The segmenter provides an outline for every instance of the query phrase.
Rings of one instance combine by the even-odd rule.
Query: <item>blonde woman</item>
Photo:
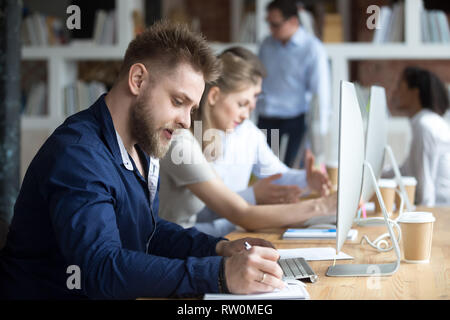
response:
[[[206,86],[199,108],[193,115],[191,130],[180,130],[175,136],[168,153],[161,162],[160,217],[187,227],[195,226],[200,230],[210,234],[222,236],[231,231],[238,225],[248,230],[276,227],[298,226],[313,217],[335,214],[336,200],[334,196],[300,202],[296,202],[303,188],[315,190],[324,195],[328,194],[329,182],[326,176],[312,167],[313,158],[309,156],[307,171],[301,170],[289,169],[276,157],[268,146],[264,134],[248,120],[250,113],[255,107],[257,97],[261,91],[261,83],[265,73],[264,69],[256,56],[244,48],[232,48],[219,55],[223,67],[222,74],[216,82]],[[251,172],[261,178],[252,188],[246,188]],[[240,180],[238,184],[232,183],[236,179]],[[233,145],[240,146],[233,150]]]

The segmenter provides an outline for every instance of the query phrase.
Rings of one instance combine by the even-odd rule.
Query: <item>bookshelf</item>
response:
[[[78,79],[78,64],[83,61],[108,61],[113,60],[118,61],[122,59],[128,44],[134,38],[134,27],[132,15],[133,10],[143,10],[143,0],[113,0],[115,5],[116,37],[113,45],[96,45],[88,42],[85,44],[79,41],[62,45],[46,46],[22,46],[22,62],[43,61],[46,65],[47,103],[46,113],[39,115],[28,116],[23,114],[21,120],[21,177],[22,179],[30,162],[39,148],[45,140],[66,118],[64,95],[64,88]]]
[[[424,5],[423,0],[404,0],[403,41],[390,43],[354,42],[349,41],[338,43],[324,43],[330,61],[332,90],[332,102],[335,118],[333,123],[337,123],[338,94],[340,80],[353,81],[350,69],[350,65],[355,61],[378,60],[395,60],[401,62],[407,60],[436,60],[450,64],[450,43],[423,43],[421,33],[421,15]],[[407,118],[399,117],[391,117],[389,125],[389,141],[392,145],[397,158],[401,163],[407,155],[404,146],[408,144],[411,139],[410,126]],[[256,1],[256,29],[258,42],[268,34],[265,18],[265,7],[269,1]],[[254,52],[258,53],[258,43],[225,43],[213,42],[211,44],[215,51],[219,52],[233,45],[241,45]],[[351,4],[350,0],[335,0],[335,6],[340,14],[344,17],[348,17]],[[368,15],[365,10],[368,6],[377,2],[362,0],[360,6],[362,19],[367,19]],[[237,12],[244,0],[231,0],[231,12]],[[337,135],[330,134],[329,141],[329,146],[337,146]],[[231,18],[234,33],[238,32],[239,18]],[[349,39],[349,28],[348,23],[344,23],[343,27],[344,39]],[[337,148],[330,153],[332,158],[337,158]],[[379,5],[387,5],[390,1],[379,1]],[[392,90],[396,83],[392,83],[392,87],[386,87],[387,91]],[[233,40],[238,39],[234,36]]]
[[[65,119],[64,106],[64,88],[78,79],[78,64],[82,61],[96,61],[121,60],[134,31],[132,13],[134,9],[143,9],[143,0],[114,0],[117,18],[117,40],[114,45],[84,45],[80,43],[49,47],[22,47],[22,59],[26,61],[39,60],[46,62],[47,74],[48,99],[47,114],[40,116],[22,116],[22,137],[34,132],[33,136],[38,137],[36,130],[49,134]],[[333,106],[337,115],[339,84],[340,80],[352,81],[351,64],[356,61],[379,60],[431,60],[450,61],[450,44],[434,43],[423,43],[421,37],[421,11],[423,7],[421,0],[404,0],[404,33],[402,42],[374,44],[367,41],[350,42],[353,25],[352,10],[353,0],[335,0],[333,6],[342,17],[343,38],[346,42],[324,44],[330,60]],[[241,45],[256,53],[258,52],[258,44],[269,32],[265,19],[266,13],[265,9],[270,0],[212,0],[207,3],[202,1],[201,5],[209,9],[198,10],[193,13],[207,16],[201,18],[215,22],[217,28],[228,28],[226,37],[215,37],[202,30],[207,36],[214,51],[219,52],[232,45]],[[244,16],[248,7],[254,15],[254,42],[239,42],[239,35],[242,31]],[[395,136],[395,141],[403,133],[409,142],[409,123],[407,119],[394,117],[390,121],[390,135]],[[38,150],[28,142],[38,143],[35,139],[26,139],[22,145],[22,156],[21,171],[22,177],[32,157],[26,150]],[[371,4],[385,5],[392,2],[387,0],[361,0],[358,10],[362,10],[359,19],[367,19],[368,15],[364,9]],[[183,0],[165,0],[161,2],[161,14],[165,18],[170,8],[179,5]],[[186,9],[192,10],[193,1],[185,0]],[[227,23],[221,23],[222,13],[226,12]],[[394,151],[401,160],[403,155],[397,153],[394,144]],[[43,142],[46,137],[43,133],[43,139],[39,143]],[[402,144],[398,141],[399,151]],[[330,140],[338,138],[330,136]],[[331,146],[336,144],[330,142]]]

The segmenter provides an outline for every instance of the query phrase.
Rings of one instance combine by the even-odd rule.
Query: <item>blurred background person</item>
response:
[[[318,135],[323,138],[317,141],[323,141],[328,131],[330,113],[331,109],[330,92],[330,74],[327,55],[324,46],[318,38],[304,30],[299,21],[298,8],[294,0],[275,0],[268,4],[266,21],[269,25],[271,34],[262,43],[259,52],[259,56],[267,71],[267,76],[264,80],[262,86],[263,93],[257,104],[258,118],[258,128],[267,129],[267,141],[271,146],[271,129],[279,129],[279,139],[286,135],[288,140],[284,163],[292,168],[295,164],[295,159],[304,138],[307,128],[312,123],[307,123],[306,116],[310,110],[311,102],[314,98],[318,103],[319,126]],[[315,154],[321,156],[321,151]],[[321,146],[317,144],[319,151]]]
[[[447,91],[441,80],[434,74],[427,70],[412,66],[404,69],[398,83],[390,105],[391,112],[396,115],[409,117],[412,131],[412,141],[409,155],[401,168],[402,175],[409,176],[415,176],[418,182],[416,189],[416,203],[424,206],[446,205],[450,204],[450,127],[443,117],[449,107],[449,100]]]

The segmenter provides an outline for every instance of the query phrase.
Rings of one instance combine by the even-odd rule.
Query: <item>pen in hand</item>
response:
[[[245,250],[249,251],[252,247],[247,241],[244,242],[245,248]],[[266,274],[263,270],[263,277],[259,282],[263,283],[266,275]],[[284,282],[283,285],[277,288],[279,289],[283,289],[285,286]],[[279,261],[280,257],[278,257],[277,262]],[[278,266],[280,267],[279,263]],[[280,280],[282,280],[281,277]]]

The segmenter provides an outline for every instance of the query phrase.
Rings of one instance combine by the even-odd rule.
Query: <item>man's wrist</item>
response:
[[[218,241],[216,245],[216,254],[220,256],[224,256],[224,248],[226,244],[229,240],[227,239],[223,239],[219,241]]]
[[[225,274],[225,263],[226,257],[222,257],[219,269],[218,284],[219,293],[223,293],[228,294],[230,293],[229,288],[228,290]]]

